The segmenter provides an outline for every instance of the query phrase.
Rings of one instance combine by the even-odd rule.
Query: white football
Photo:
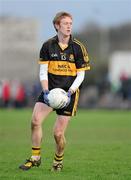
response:
[[[55,88],[49,91],[51,92],[48,94],[49,105],[53,108],[56,109],[61,109],[68,103],[68,99],[67,92],[60,88]]]

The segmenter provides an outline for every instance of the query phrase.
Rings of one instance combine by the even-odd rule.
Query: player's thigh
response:
[[[50,113],[51,111],[52,113],[52,108],[43,103],[39,102],[37,102],[34,107],[34,108],[32,116],[32,123],[34,124],[38,124],[42,123],[42,122]]]
[[[65,129],[66,129],[71,118],[70,116],[58,115],[54,126],[54,133],[58,132],[63,133],[64,133]]]

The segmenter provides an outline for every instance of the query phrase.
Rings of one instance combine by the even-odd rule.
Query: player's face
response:
[[[60,33],[64,35],[65,36],[70,36],[72,31],[72,19],[69,17],[65,17],[61,19],[60,23],[57,27],[58,33]]]

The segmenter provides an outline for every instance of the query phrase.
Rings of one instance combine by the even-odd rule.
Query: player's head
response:
[[[53,20],[53,24],[57,32],[60,32],[64,34],[65,35],[70,35],[72,30],[72,15],[66,12],[61,12],[57,13]]]

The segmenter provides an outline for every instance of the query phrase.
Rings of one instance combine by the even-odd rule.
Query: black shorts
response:
[[[61,115],[69,116],[73,116],[76,115],[77,108],[78,104],[79,96],[79,91],[80,93],[79,89],[73,94],[72,94],[70,103],[67,107],[60,109],[54,109],[55,112],[56,110],[56,114]],[[40,96],[38,98],[37,102],[45,103],[44,100],[43,96],[43,92],[41,92]]]

